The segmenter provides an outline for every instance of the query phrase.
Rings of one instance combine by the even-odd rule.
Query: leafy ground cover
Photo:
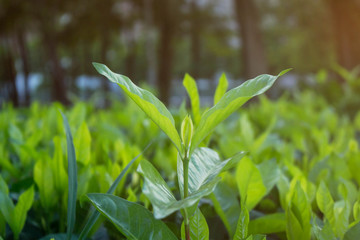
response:
[[[191,99],[191,124],[185,108],[167,110],[149,95],[144,97],[160,109],[171,124],[163,125],[166,119],[156,119],[155,108],[148,112],[141,101],[142,93],[128,85],[121,86],[134,101],[114,102],[109,110],[96,109],[92,103],[77,102],[70,110],[58,104],[47,106],[35,103],[28,109],[14,109],[8,104],[0,113],[0,165],[1,169],[0,188],[0,235],[5,239],[52,239],[65,239],[67,231],[73,234],[72,239],[82,238],[86,235],[95,239],[185,239],[188,227],[191,239],[265,239],[286,239],[295,240],[360,239],[360,203],[359,186],[360,154],[359,149],[360,113],[351,118],[345,114],[340,114],[323,98],[311,91],[272,101],[262,94],[259,99],[245,108],[237,109],[246,101],[238,100],[239,105],[230,109],[236,112],[223,122],[229,112],[223,112],[215,118],[210,113],[216,112],[220,107],[203,114],[193,81],[189,75],[183,81]],[[214,98],[214,105],[229,107],[234,98],[223,98],[226,91],[226,77],[222,76]],[[77,182],[77,194],[70,199],[71,188]],[[68,170],[76,162],[76,174]],[[202,129],[202,121],[213,124]],[[191,154],[186,167],[184,159]],[[145,110],[145,115],[135,103]],[[76,153],[71,153],[72,143]],[[59,110],[65,113],[65,121]],[[185,187],[186,174],[189,181]],[[69,128],[65,129],[68,118]]]

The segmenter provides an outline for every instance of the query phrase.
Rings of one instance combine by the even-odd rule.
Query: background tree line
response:
[[[68,89],[76,92],[75,79],[81,75],[96,75],[90,63],[96,61],[107,64],[114,70],[128,76],[135,81],[146,81],[158,88],[160,97],[164,102],[168,102],[172,79],[181,78],[186,71],[194,77],[211,79],[220,71],[228,72],[235,78],[249,78],[265,72],[275,73],[284,68],[293,67],[295,73],[302,74],[315,72],[322,68],[331,69],[332,64],[338,64],[350,70],[360,63],[360,0],[354,0],[226,0],[222,1],[210,0],[50,0],[0,0],[0,101],[12,101],[15,106],[19,105],[16,77],[20,75],[24,78],[24,104],[29,105],[31,98],[28,81],[31,73],[40,73],[43,78],[41,87],[47,91],[51,100],[69,104]],[[108,92],[108,86],[103,80],[102,90]]]

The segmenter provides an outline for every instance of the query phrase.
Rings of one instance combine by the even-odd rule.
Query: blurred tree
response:
[[[332,21],[333,31],[336,49],[338,64],[350,70],[359,65],[360,65],[360,1],[356,0],[326,0],[329,6],[331,13],[332,17]]]
[[[64,104],[69,104],[69,101],[67,97],[67,89],[65,79],[65,73],[63,68],[60,62],[59,49],[59,34],[61,27],[61,23],[60,18],[64,17],[66,4],[68,1],[58,0],[49,1],[45,0],[33,0],[33,6],[37,6],[31,8],[33,15],[37,22],[37,26],[40,33],[44,49],[46,53],[47,57],[49,70],[51,77],[53,81],[52,88],[52,100],[60,102]]]
[[[174,1],[162,0],[158,0],[153,2],[154,20],[158,28],[159,33],[158,50],[158,66],[157,70],[158,76],[158,83],[160,98],[165,104],[169,104],[169,98],[173,65],[173,60],[175,48],[174,43],[174,39],[179,30],[180,22],[182,18],[181,6],[183,6],[183,0]]]
[[[268,71],[268,65],[265,51],[265,47],[263,41],[259,23],[259,17],[255,1],[251,0],[234,0],[234,4],[242,42],[242,55],[244,67],[244,74],[246,78],[251,78]]]
[[[1,38],[4,38],[5,49],[6,49],[4,58],[6,67],[5,70],[8,73],[3,73],[7,76],[5,79],[11,80],[10,96],[12,96],[12,100],[15,105],[18,105],[18,91],[15,82],[16,78],[15,61],[18,54],[20,56],[21,66],[21,70],[23,74],[24,82],[24,94],[25,100],[24,104],[27,106],[30,102],[30,97],[28,81],[30,71],[29,56],[26,38],[27,34],[26,28],[30,27],[29,21],[30,19],[29,10],[30,6],[28,2],[24,2],[17,0],[1,0],[0,3],[1,7],[0,14],[0,32]]]

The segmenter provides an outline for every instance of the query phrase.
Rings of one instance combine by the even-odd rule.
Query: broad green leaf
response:
[[[154,218],[150,211],[138,204],[126,201],[127,200],[108,194],[87,194],[88,198],[98,211],[114,224],[115,226],[126,238],[134,240],[139,239],[168,240],[177,239],[175,235],[171,231],[163,222]]]
[[[181,152],[181,143],[180,138],[176,129],[174,120],[171,114],[167,109],[164,104],[151,93],[150,92],[140,88],[134,84],[132,82],[128,77],[118,74],[113,73],[108,67],[102,64],[96,63],[92,63],[98,72],[106,77],[111,81],[118,84],[131,99],[137,104],[160,129],[162,129],[175,145],[179,152]]]
[[[47,156],[43,156],[41,159],[37,160],[37,161],[33,169],[33,172],[34,180],[39,189],[40,199],[41,204],[44,208],[48,210],[53,207],[56,203],[57,200],[56,195],[55,189],[53,172],[55,172],[58,170],[51,167],[51,159]]]
[[[260,170],[256,166],[249,157],[244,157],[239,163],[236,170],[236,179],[241,198],[244,199],[246,198],[246,205],[247,209],[252,210],[256,205],[265,195],[267,191],[266,187],[263,182]]]
[[[67,143],[67,147],[68,169],[68,203],[67,208],[68,206],[67,213],[67,239],[70,240],[74,228],[76,217],[76,208],[77,186],[77,173],[76,156],[72,137],[70,127],[67,120],[65,115],[62,112],[63,122],[65,128]]]
[[[86,166],[90,163],[91,155],[91,137],[90,132],[85,122],[83,122],[78,129],[75,134],[74,142],[74,146],[77,151],[76,152],[76,157],[77,161],[81,163],[85,166]]]
[[[324,216],[329,223],[333,230],[335,230],[336,221],[334,213],[334,202],[332,197],[329,191],[324,182],[321,182],[319,186],[316,194],[316,198],[317,204],[320,210],[324,215]]]
[[[189,192],[190,194],[196,191],[203,185],[212,180],[219,175],[222,171],[226,170],[231,167],[238,163],[242,157],[247,153],[241,152],[226,160],[221,161],[219,156],[217,152],[211,149],[202,147],[204,148],[199,148],[194,151],[189,162],[189,176],[188,180],[189,184]],[[178,179],[180,191],[183,197],[183,185],[184,181],[183,172],[183,166],[182,161],[178,158],[178,162],[177,169]]]
[[[237,199],[237,194],[235,194],[233,189],[223,182],[219,182],[219,183],[212,194],[210,196],[214,205],[215,210],[223,222],[230,236],[233,236],[235,232],[240,211],[240,206]]]
[[[241,209],[238,221],[237,226],[234,237],[232,238],[235,240],[244,240],[247,238],[248,234],[249,217],[249,213],[245,205],[243,204],[241,204]]]
[[[219,82],[216,89],[214,97],[214,104],[215,106],[226,92],[228,87],[228,82],[225,73],[222,73],[221,78],[220,76]]]
[[[190,239],[193,240],[209,240],[209,229],[205,218],[201,212],[199,208],[196,208],[194,215],[190,217],[189,221],[190,235]],[[181,231],[182,239],[185,239],[185,231],[184,220],[181,227]]]
[[[120,182],[125,175],[128,170],[133,164],[148,148],[152,143],[152,142],[148,144],[143,151],[130,161],[115,180],[110,187],[107,192],[107,194],[113,194]],[[98,211],[95,211],[91,213],[91,215],[85,225],[79,237],[79,240],[86,238],[98,219],[100,215]]]
[[[195,81],[189,74],[185,74],[185,76],[183,82],[184,87],[185,87],[190,99],[191,103],[191,107],[193,115],[195,126],[199,123],[201,115],[200,112],[200,100],[198,91],[197,86]]]
[[[311,215],[311,208],[305,193],[301,187],[299,181],[295,186],[292,196],[291,200],[286,211],[286,233],[288,240],[310,240],[311,236],[311,227],[310,223]]]
[[[15,226],[11,226],[15,236],[15,239],[17,239],[24,226],[27,214],[33,203],[34,197],[34,188],[32,185],[31,187],[21,194],[17,203],[14,209],[14,222]]]
[[[343,240],[351,240],[360,239],[360,222],[358,222],[358,223],[349,229],[345,234]]]
[[[274,233],[285,232],[286,228],[286,218],[284,213],[276,213],[272,214],[268,214],[262,217],[260,217],[249,222],[249,234],[269,234]]]
[[[192,152],[193,152],[209,133],[211,133],[218,124],[223,121],[246,102],[253,97],[263,93],[270,88],[278,77],[286,73],[289,70],[285,70],[277,76],[267,75],[261,75],[253,79],[247,81],[241,85],[229,91],[221,98],[217,104],[202,114],[200,121],[195,131],[192,141],[190,151],[190,156]]]
[[[155,218],[163,218],[176,211],[181,209],[185,209],[191,207],[196,203],[203,197],[208,195],[213,191],[220,179],[220,177],[216,177],[208,181],[204,184],[197,190],[193,192],[185,199],[179,200],[177,201],[174,196],[171,192],[169,187],[158,172],[151,163],[145,160],[142,160],[139,165],[137,170],[144,178],[144,182],[143,186],[142,191],[148,198],[152,204],[154,209],[154,214]]]

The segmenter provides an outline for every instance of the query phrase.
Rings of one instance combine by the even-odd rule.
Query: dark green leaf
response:
[[[358,222],[358,223],[350,228],[345,234],[343,240],[351,240],[360,239],[360,222]]]
[[[154,218],[150,211],[140,205],[109,194],[88,194],[89,199],[96,209],[115,225],[117,229],[129,239],[137,240],[135,239],[160,240],[168,240],[177,239],[175,235],[171,231],[163,222]]]
[[[152,143],[152,142],[148,144],[143,151],[130,161],[127,165],[121,172],[110,187],[108,191],[107,190],[107,194],[113,194],[121,180],[124,176],[128,170],[133,164],[148,148]],[[100,214],[99,213],[98,211],[93,211],[87,222],[80,235],[79,240],[86,238],[98,219]]]

